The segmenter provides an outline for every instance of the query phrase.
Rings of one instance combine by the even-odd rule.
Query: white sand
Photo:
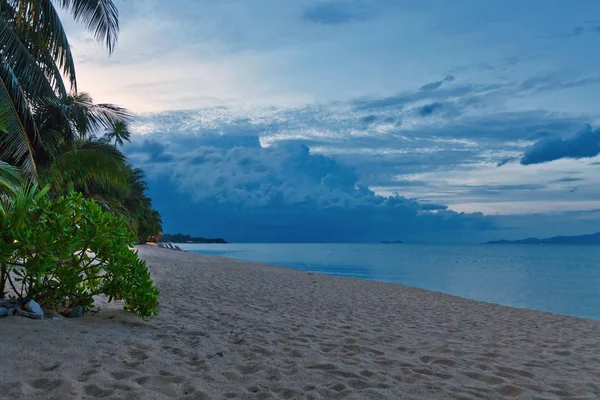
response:
[[[96,316],[61,321],[12,318],[0,320],[0,397],[9,399],[56,399],[79,398],[143,399],[181,398],[190,399],[483,399],[510,398],[533,399],[600,399],[600,322],[596,322],[482,303],[397,285],[315,275],[304,272],[144,246],[140,250],[161,290],[160,316],[146,322],[120,311],[104,309]]]

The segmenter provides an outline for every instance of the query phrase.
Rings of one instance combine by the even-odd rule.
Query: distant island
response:
[[[222,238],[211,238],[193,237],[188,234],[184,234],[178,233],[176,234],[163,234],[161,237],[160,242],[186,243],[199,244],[226,244],[229,243]]]
[[[512,241],[506,240],[490,241],[483,244],[580,244],[595,245],[600,244],[600,231],[599,233],[582,235],[578,236],[560,236],[548,238],[541,239],[535,238],[530,238],[519,240]]]
[[[403,242],[399,240],[395,241],[381,241],[382,244],[402,244]]]

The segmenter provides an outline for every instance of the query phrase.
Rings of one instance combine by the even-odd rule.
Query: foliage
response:
[[[95,105],[90,96],[82,92],[77,95],[69,95],[67,103],[62,105],[58,102],[47,103],[37,109],[35,118],[43,132],[53,132],[52,139],[46,138],[44,147],[37,152],[35,158],[38,162],[39,181],[50,186],[51,195],[63,195],[73,190],[83,193],[85,197],[96,200],[105,210],[114,212],[126,218],[132,228],[138,232],[139,242],[145,242],[149,237],[159,235],[162,230],[160,216],[152,207],[151,201],[146,195],[147,188],[142,171],[131,166],[122,151],[108,141],[110,137],[117,141],[128,140],[127,125],[131,117],[127,111],[116,106],[108,104]],[[95,135],[105,131],[105,135],[99,138]]]
[[[156,313],[157,291],[152,284],[145,265],[128,247],[136,238],[141,241],[162,232],[161,220],[147,196],[143,173],[132,167],[117,146],[129,140],[129,126],[132,116],[126,109],[110,104],[95,104],[89,94],[78,91],[73,55],[56,6],[60,7],[88,29],[97,40],[104,42],[110,53],[114,50],[119,29],[118,12],[112,0],[0,0],[0,297],[4,295],[7,281],[22,296],[31,297],[55,308],[67,307],[65,303],[89,306],[94,293],[104,293],[116,299],[125,299],[126,307],[143,316]],[[19,190],[23,182],[35,185],[40,183],[47,188],[39,194],[35,189]],[[9,272],[19,275],[14,282]]]
[[[124,300],[126,309],[143,316],[156,315],[158,303],[158,290],[153,284],[146,265],[129,247],[136,239],[123,218],[105,211],[94,201],[83,198],[81,194],[73,192],[52,200],[47,195],[48,189],[38,192],[34,188],[20,192],[0,209],[0,259],[4,260],[4,276],[19,298],[33,299],[60,312],[80,304],[89,310],[93,305],[93,295],[104,294],[111,299]],[[16,275],[14,280],[9,276],[9,271]]]
[[[0,159],[20,167],[35,181],[37,174],[36,163],[34,157],[36,150],[41,144],[41,130],[34,117],[36,108],[41,104],[58,100],[66,102],[68,90],[63,81],[63,76],[67,78],[72,90],[77,91],[77,85],[74,61],[68,40],[54,2],[70,13],[75,20],[83,24],[93,33],[97,40],[104,41],[110,53],[114,49],[119,29],[118,10],[111,0],[0,0],[0,132]]]
[[[87,198],[96,200],[103,208],[127,218],[130,226],[138,231],[140,239],[159,234],[162,228],[160,218],[144,191],[137,188],[143,180],[117,147],[130,139],[129,125],[133,116],[126,109],[110,104],[96,104],[88,93],[78,91],[74,61],[68,40],[55,5],[64,9],[77,21],[85,25],[97,39],[103,41],[110,52],[114,50],[119,29],[118,11],[111,0],[0,0],[0,161],[19,167],[27,181],[50,186],[50,196],[64,195],[71,190],[79,191]],[[0,168],[0,190],[15,191],[3,178],[8,168]]]
[[[17,168],[0,161],[0,197],[12,196],[17,192],[22,182],[21,171]]]
[[[131,134],[126,122],[121,121],[116,124],[107,132],[105,136],[108,141],[115,140],[115,149],[118,145],[123,147],[125,141],[129,142]]]

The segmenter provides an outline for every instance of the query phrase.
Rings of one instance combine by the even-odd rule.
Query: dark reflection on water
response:
[[[501,245],[497,246],[437,246],[361,244],[230,244],[226,245],[182,245],[189,251],[235,258],[256,262],[266,263],[319,273],[403,284],[494,303],[596,319],[600,319],[600,246]]]

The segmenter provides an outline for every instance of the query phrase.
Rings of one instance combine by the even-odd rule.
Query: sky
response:
[[[76,60],[79,90],[89,91],[97,102],[117,103],[136,112],[132,142],[124,148],[134,164],[146,171],[154,204],[163,216],[165,231],[223,238],[238,242],[365,242],[395,239],[418,243],[472,243],[494,239],[600,232],[600,108],[597,101],[600,84],[600,3],[595,0],[507,0],[502,2],[474,0],[349,0],[343,1],[207,0],[116,0],[122,16],[118,49],[111,56],[80,27],[67,19],[66,26]]]

